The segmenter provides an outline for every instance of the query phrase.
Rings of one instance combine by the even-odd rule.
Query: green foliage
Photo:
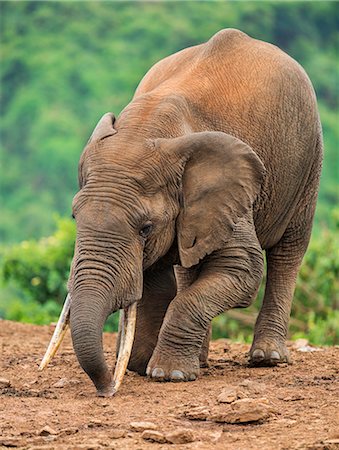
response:
[[[1,134],[0,153],[4,168],[0,186],[2,209],[0,227],[0,237],[3,242],[15,242],[50,234],[53,229],[53,213],[57,212],[62,216],[70,213],[71,200],[77,188],[76,180],[77,164],[82,148],[100,116],[107,111],[118,113],[130,100],[139,81],[150,67],[158,60],[185,47],[204,42],[220,29],[229,27],[238,28],[257,38],[276,44],[298,60],[305,68],[314,84],[320,102],[326,147],[326,154],[316,224],[328,223],[327,211],[338,202],[336,182],[339,169],[337,156],[338,134],[336,111],[338,104],[338,62],[337,55],[338,33],[336,24],[337,6],[336,2],[185,2],[95,2],[10,2],[0,2],[1,58],[0,72],[1,80]]]
[[[24,241],[19,244],[12,245],[4,250],[2,255],[3,263],[3,277],[5,282],[15,282],[16,287],[28,298],[42,304],[51,300],[53,300],[60,304],[64,301],[67,292],[65,283],[68,277],[71,260],[73,255],[75,236],[75,227],[73,222],[68,219],[59,219],[57,231],[51,236],[47,238],[43,238],[38,241]]]

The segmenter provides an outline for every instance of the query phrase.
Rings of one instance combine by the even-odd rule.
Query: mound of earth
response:
[[[96,398],[94,387],[78,365],[69,334],[55,358],[41,374],[37,369],[53,331],[50,326],[37,326],[0,320],[1,367],[0,380],[0,448],[64,450],[91,449],[225,449],[229,450],[272,449],[339,449],[339,392],[338,388],[339,370],[339,347],[315,348],[303,345],[299,350],[294,342],[289,344],[294,364],[271,368],[249,368],[247,362],[248,345],[232,343],[227,340],[218,340],[211,343],[209,368],[203,369],[198,381],[187,383],[157,383],[130,372],[126,374],[121,389],[115,397],[110,399]],[[104,334],[105,355],[113,367],[116,334]]]

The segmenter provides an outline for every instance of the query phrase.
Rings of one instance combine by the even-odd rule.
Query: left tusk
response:
[[[41,362],[38,370],[43,370],[48,364],[52,359],[56,353],[64,337],[69,324],[71,297],[69,293],[67,296],[56,327],[45,354]]]
[[[119,328],[121,333],[120,338],[119,352],[118,357],[113,376],[114,388],[113,395],[117,392],[122,382],[130,357],[132,349],[134,339],[136,323],[137,307],[137,303],[135,302],[130,306],[122,311],[120,314]]]

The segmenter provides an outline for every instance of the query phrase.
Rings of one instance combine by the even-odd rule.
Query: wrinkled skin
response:
[[[134,302],[138,302],[137,328],[129,368],[158,380],[193,380],[199,375],[199,365],[206,363],[211,319],[230,308],[250,306],[257,293],[264,269],[263,249],[267,260],[267,280],[264,300],[255,328],[250,360],[252,364],[272,365],[289,359],[285,343],[291,304],[298,270],[309,241],[317,194],[322,156],[322,138],[314,91],[306,74],[294,60],[272,45],[255,40],[236,30],[222,30],[204,44],[186,49],[159,62],[149,71],[141,82],[132,101],[115,121],[113,114],[106,114],[98,125],[84,151],[79,164],[80,190],[74,200],[73,208],[77,226],[77,238],[69,285],[72,298],[70,322],[74,347],[80,363],[101,393],[112,380],[102,352],[102,327],[109,314]]]

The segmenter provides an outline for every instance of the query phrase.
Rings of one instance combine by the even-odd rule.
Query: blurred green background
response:
[[[1,7],[1,143],[1,190],[0,253],[1,277],[0,318],[40,323],[47,323],[56,319],[65,295],[65,284],[72,255],[75,231],[70,216],[72,198],[77,189],[77,164],[81,151],[97,121],[104,112],[112,111],[117,115],[130,100],[140,79],[156,61],[183,48],[206,41],[221,28],[238,28],[256,38],[276,44],[303,65],[315,86],[324,131],[325,157],[321,186],[312,240],[300,274],[293,307],[290,331],[290,337],[306,337],[318,345],[339,343],[338,281],[339,277],[339,193],[338,48],[338,2],[193,2],[1,2]],[[245,310],[233,310],[214,320],[214,337],[229,337],[246,341],[250,340],[262,292],[262,288],[256,304]],[[107,322],[109,329],[116,326],[115,316]]]

